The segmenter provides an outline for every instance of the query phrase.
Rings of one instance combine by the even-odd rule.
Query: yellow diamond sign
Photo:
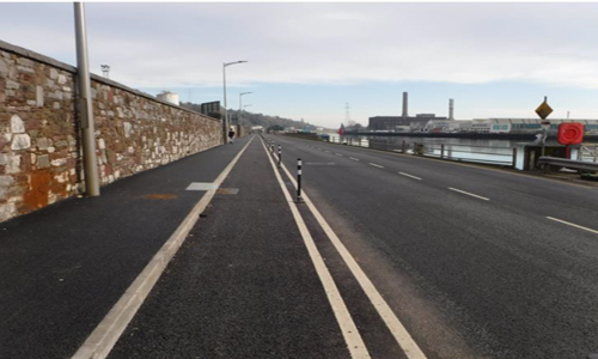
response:
[[[553,112],[552,108],[548,105],[546,101],[544,101],[535,111],[539,116],[541,119],[545,119]]]

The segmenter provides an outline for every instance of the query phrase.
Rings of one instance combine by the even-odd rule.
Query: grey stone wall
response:
[[[0,221],[33,211],[62,199],[83,193],[84,179],[82,167],[80,135],[77,123],[76,98],[76,69],[52,59],[0,41]],[[220,121],[183,108],[159,101],[151,96],[106,79],[92,75],[92,101],[96,127],[98,170],[102,186],[119,179],[162,165],[221,144],[221,125]]]

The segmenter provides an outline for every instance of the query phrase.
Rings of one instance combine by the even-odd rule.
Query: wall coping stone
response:
[[[49,57],[27,49],[0,40],[0,50],[13,53],[42,63],[56,67],[71,73],[76,76],[77,72],[77,68]],[[168,102],[160,100],[151,95],[129,87],[117,82],[92,73],[89,74],[92,80],[121,89],[134,94],[171,107],[191,113],[216,122],[221,122],[221,120],[200,113]]]

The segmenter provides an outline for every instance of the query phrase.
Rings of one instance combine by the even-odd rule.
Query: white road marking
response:
[[[349,157],[350,159],[356,161],[361,161],[358,159],[353,157]]]
[[[353,320],[339,291],[315,244],[312,237],[287,188],[280,175],[274,162],[270,156],[268,156],[272,167],[279,184],[283,192],[308,251],[310,257],[315,267],[317,273],[323,285],[324,289],[339,325],[352,358],[358,359],[362,359],[370,358],[369,353]]]
[[[186,189],[186,190],[191,191],[206,191],[214,189],[218,189],[218,184],[214,183],[198,182],[192,182]]]
[[[337,156],[344,156],[342,154],[336,153],[334,154]]]
[[[107,357],[115,344],[124,331],[167,266],[170,260],[182,244],[202,213],[215,195],[217,189],[210,189],[199,201],[166,242],[154,256],[121,297],[73,356],[72,359],[102,359]],[[254,138],[251,139],[220,174],[214,182],[219,187]]]
[[[330,151],[326,150],[324,150],[325,152],[330,153]]]
[[[422,178],[415,176],[402,172],[397,172],[401,175],[412,178],[418,180],[422,180]]]
[[[384,168],[385,167],[377,164],[371,163],[369,163],[370,165],[376,167],[380,168]]]
[[[399,345],[409,359],[426,359],[425,355],[392,310],[371,281],[364,272],[327,222],[318,210],[314,205],[305,191],[303,191],[302,198],[322,228],[337,251],[341,256],[376,310],[385,323]],[[295,179],[283,163],[282,168],[296,189],[298,184]]]
[[[489,201],[490,199],[486,197],[481,196],[468,192],[454,188],[450,187],[447,188],[453,191],[457,192],[474,197],[482,200]]]
[[[551,220],[565,224],[571,226],[593,233],[598,234],[598,231],[596,230],[581,226],[573,223],[558,219],[553,217],[547,216],[546,218]]]

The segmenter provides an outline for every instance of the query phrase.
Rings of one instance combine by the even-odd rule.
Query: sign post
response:
[[[541,150],[541,156],[545,156],[545,145],[548,134],[550,127],[550,121],[545,119],[554,111],[550,107],[547,102],[547,96],[544,97],[544,102],[539,105],[535,111],[542,120],[541,125],[542,129],[541,138],[542,149]]]

